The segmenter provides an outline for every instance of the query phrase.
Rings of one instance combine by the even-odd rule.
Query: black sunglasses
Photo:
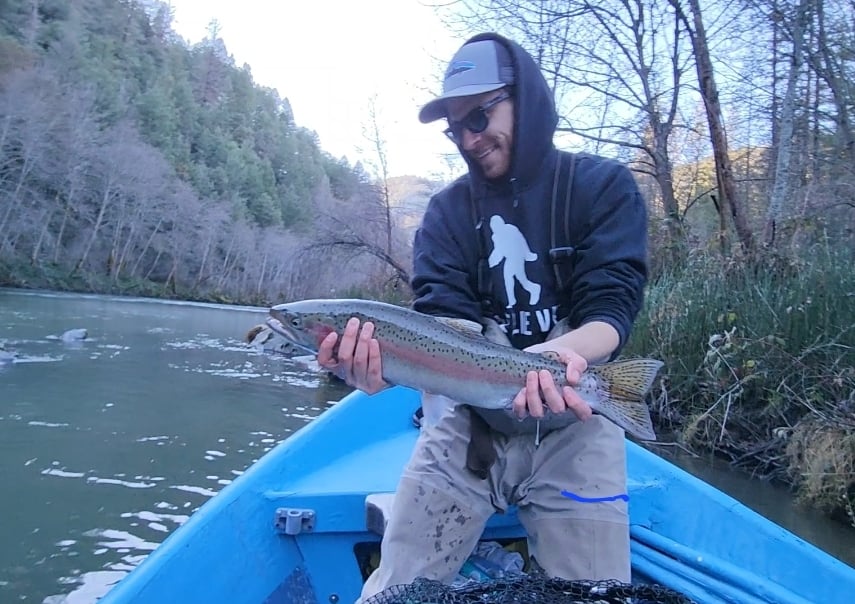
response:
[[[462,140],[463,132],[464,128],[475,134],[483,132],[489,126],[489,118],[487,112],[499,103],[512,97],[508,92],[504,91],[501,94],[480,106],[474,108],[465,115],[462,120],[457,121],[449,120],[449,127],[443,131],[447,137],[454,142],[459,144]]]

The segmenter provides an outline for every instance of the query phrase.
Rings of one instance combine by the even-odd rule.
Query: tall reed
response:
[[[690,258],[684,266],[657,274],[649,284],[645,305],[624,354],[657,357],[665,361],[664,377],[652,406],[662,429],[672,429],[686,445],[713,449],[729,457],[733,463],[762,476],[783,479],[801,488],[800,495],[812,503],[851,513],[855,496],[855,350],[855,252],[816,245],[797,259],[770,255],[749,263],[725,262],[715,255],[699,254]]]

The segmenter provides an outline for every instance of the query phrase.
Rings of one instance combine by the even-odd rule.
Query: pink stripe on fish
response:
[[[507,385],[522,388],[525,384],[521,377],[501,367],[490,368],[480,367],[474,364],[464,362],[456,362],[451,358],[440,354],[432,355],[428,352],[409,345],[388,340],[380,341],[381,352],[385,355],[387,354],[401,361],[410,363],[417,367],[435,372],[439,375],[453,379],[476,380]]]

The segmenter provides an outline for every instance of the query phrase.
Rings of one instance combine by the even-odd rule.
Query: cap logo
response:
[[[466,60],[456,60],[451,63],[445,76],[446,80],[456,75],[477,68],[474,62]]]

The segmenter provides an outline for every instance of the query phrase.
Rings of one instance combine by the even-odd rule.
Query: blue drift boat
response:
[[[183,602],[268,604],[281,603],[351,603],[359,596],[367,566],[377,558],[384,502],[392,494],[418,434],[410,419],[420,403],[418,393],[397,386],[372,397],[354,392],[269,453],[195,513],[100,601],[104,604]],[[633,582],[661,584],[702,603],[850,604],[855,601],[855,570],[799,538],[703,482],[628,440]],[[514,513],[493,516],[484,532],[484,540],[506,541],[525,537]]]

